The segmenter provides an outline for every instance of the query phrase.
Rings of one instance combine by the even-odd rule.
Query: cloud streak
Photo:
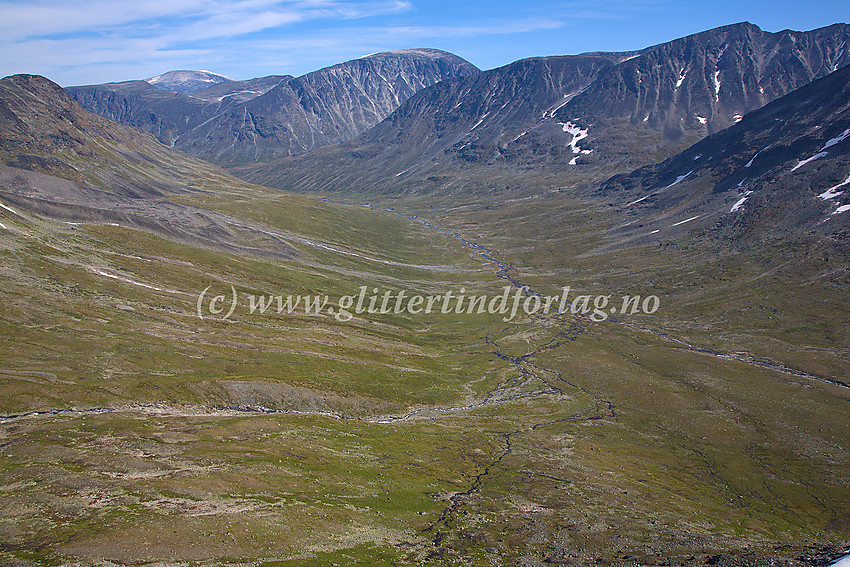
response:
[[[237,79],[269,74],[299,74],[371,52],[411,47],[438,47],[494,65],[530,56],[574,53],[602,48],[600,36],[625,35],[613,29],[636,33],[675,5],[671,0],[612,0],[603,4],[590,4],[576,0],[543,0],[523,6],[509,0],[468,1],[446,0],[136,0],[122,4],[111,0],[80,0],[73,4],[64,0],[0,0],[0,76],[16,73],[38,73],[65,85],[136,79],[157,75],[169,70],[206,68]],[[634,25],[644,15],[643,27]]]
[[[98,75],[97,68],[124,64],[126,73],[147,72],[156,65],[171,62],[194,63],[193,59],[199,56],[227,59],[226,50],[240,51],[240,41],[250,41],[260,35],[273,32],[290,37],[298,36],[297,26],[322,21],[327,25],[403,13],[413,8],[410,2],[399,0],[142,0],[124,3],[107,0],[83,0],[74,4],[54,0],[16,1],[0,1],[0,73],[31,72],[57,76],[61,80],[86,68],[80,79]],[[157,67],[153,72],[168,70]]]

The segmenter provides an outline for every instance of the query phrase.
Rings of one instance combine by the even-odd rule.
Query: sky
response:
[[[0,77],[18,73],[42,74],[64,86],[148,78],[173,69],[206,69],[238,80],[274,74],[298,75],[375,52],[414,47],[431,47],[453,52],[485,70],[527,57],[574,54],[591,51],[630,51],[730,23],[749,21],[767,31],[808,30],[838,22],[850,22],[850,1],[809,0],[805,2],[715,0],[709,3],[663,0],[568,1],[358,0],[73,0],[0,0]]]

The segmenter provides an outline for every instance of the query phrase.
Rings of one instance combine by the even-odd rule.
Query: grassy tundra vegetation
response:
[[[216,293],[293,294],[352,295],[360,285],[432,295],[460,288],[496,296],[505,284],[490,263],[452,237],[387,211],[335,204],[234,182],[217,190],[174,196],[174,201],[201,206],[285,237],[290,256],[242,255],[192,246],[138,230],[99,224],[72,225],[3,209],[2,292],[2,414],[0,440],[2,558],[7,564],[116,563],[327,565],[610,563],[643,564],[757,561],[769,556],[794,562],[847,544],[849,419],[839,408],[849,400],[846,387],[701,352],[635,327],[570,316],[525,317],[507,324],[496,314],[378,314],[341,323],[331,317],[236,311],[229,321],[196,315],[196,295],[210,284]],[[643,250],[606,250],[603,214],[558,197],[469,206],[451,213],[412,200],[401,205],[494,250],[494,257],[514,263],[514,277],[546,294],[571,284],[578,293],[659,294],[662,308],[653,314],[618,319],[725,352],[748,352],[818,376],[846,376],[847,337],[839,322],[848,305],[837,280],[807,277],[843,260],[812,253],[793,273],[748,267],[696,241]],[[239,245],[279,250],[281,238],[245,231]],[[29,414],[59,408],[118,410]],[[790,293],[794,283],[809,281],[806,293]],[[258,407],[299,412],[265,414]],[[781,253],[763,261],[781,266]]]

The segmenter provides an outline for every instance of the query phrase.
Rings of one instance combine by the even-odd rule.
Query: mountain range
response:
[[[223,164],[246,180],[284,189],[341,192],[460,192],[518,187],[573,187],[570,192],[612,205],[629,219],[641,214],[644,222],[628,223],[617,239],[661,239],[667,220],[680,231],[712,224],[744,226],[757,216],[739,214],[769,199],[790,211],[770,229],[833,231],[843,217],[826,212],[834,204],[841,215],[844,192],[836,190],[823,199],[810,199],[794,185],[842,187],[844,108],[830,103],[847,97],[842,88],[850,28],[842,23],[809,32],[766,33],[749,23],[720,27],[636,52],[531,58],[483,73],[453,54],[418,48],[371,55],[298,77],[272,76],[237,82],[208,72],[174,71],[152,79],[65,89],[75,100],[107,117],[147,129],[162,141]],[[61,177],[77,183],[137,197],[171,189],[172,175],[160,175],[142,182],[123,160],[164,163],[165,148],[83,113],[54,85],[23,75],[5,82],[50,91],[75,128],[43,127],[37,136],[20,125],[38,123],[43,111],[21,120],[20,111],[38,104],[8,105],[9,126],[4,129],[4,161],[8,166]],[[824,161],[788,172],[783,161],[759,168],[770,157],[791,159],[821,142],[824,134],[840,138]],[[88,135],[121,144],[118,161],[100,156]],[[687,226],[676,224],[674,213],[693,217]],[[754,188],[766,185],[783,197]],[[798,105],[818,112],[796,113]]]
[[[43,77],[30,75],[15,75],[0,80],[0,197],[21,210],[69,223],[109,224],[135,228],[185,243],[242,253],[268,254],[288,257],[293,250],[281,242],[262,251],[246,243],[228,227],[226,217],[185,203],[190,197],[225,191],[257,191],[250,186],[211,164],[161,144],[153,136],[86,111],[58,85]]]
[[[567,185],[605,180],[609,175],[663,160],[707,135],[732,125],[746,113],[850,63],[850,27],[842,23],[808,32],[765,32],[747,22],[710,30],[637,52],[534,58],[472,76],[443,81],[416,94],[378,125],[349,142],[323,148],[306,156],[244,165],[233,170],[246,179],[290,190],[335,191],[359,191],[366,187],[381,187],[382,192],[434,190],[465,191],[476,186],[501,188],[527,184]]]
[[[67,92],[90,111],[154,134],[160,141],[219,164],[227,164],[268,159],[302,153],[323,145],[348,140],[378,123],[418,90],[445,79],[476,74],[479,70],[461,58],[443,51],[428,49],[408,49],[371,55],[313,72],[300,77],[272,76],[242,81],[224,81],[203,90],[165,92],[150,80],[67,88]]]

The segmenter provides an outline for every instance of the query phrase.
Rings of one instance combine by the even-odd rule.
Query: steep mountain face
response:
[[[291,189],[343,190],[363,183],[393,191],[490,184],[495,178],[506,184],[535,182],[528,172],[536,171],[544,184],[565,185],[604,179],[617,171],[626,171],[667,157],[710,134],[737,122],[745,113],[850,63],[850,28],[845,23],[807,32],[768,33],[747,22],[710,30],[631,54],[593,54],[565,60],[576,66],[563,74],[546,72],[546,64],[559,58],[516,63],[481,75],[431,87],[414,96],[383,123],[348,144],[315,152],[301,160],[245,167],[234,170],[247,178]],[[326,173],[311,171],[307,160],[320,160]],[[345,172],[334,169],[334,162],[343,162]]]
[[[539,125],[550,122],[554,111],[588,86],[598,77],[631,54],[604,54],[531,58],[472,76],[443,81],[417,93],[386,119],[351,142],[313,151],[307,159],[290,159],[275,163],[250,165],[233,169],[238,175],[280,187],[339,190],[360,185],[415,183],[429,175],[444,176],[492,163],[495,157],[512,151],[514,143]],[[570,151],[560,140],[542,151],[557,154]],[[341,180],[342,186],[329,185],[325,176]]]
[[[415,147],[420,158],[438,156],[447,149],[466,162],[486,161],[492,157],[495,148],[504,148],[524,135],[528,127],[551,118],[556,108],[570,100],[625,56],[620,54],[601,54],[528,59],[466,79],[445,82],[424,91],[363,137],[366,143],[392,142],[394,150]]]
[[[807,233],[818,233],[850,247],[850,84],[850,67],[845,67],[744,116],[740,122],[697,143],[683,152],[660,163],[608,179],[592,195],[614,205],[632,221],[614,231],[619,239],[640,241],[665,239],[685,230],[700,229],[710,236],[722,236],[726,242],[757,242],[765,238]]]
[[[221,83],[190,95],[165,93],[142,81],[69,88],[68,92],[89,110],[124,123],[139,127],[157,136],[160,140],[197,156],[219,163],[231,163],[298,154],[320,146],[350,139],[378,123],[418,90],[445,79],[476,74],[478,69],[459,57],[442,51],[427,49],[411,49],[376,54],[330,67],[293,79],[289,77],[273,77]]]
[[[144,165],[162,164],[161,156],[166,149],[151,137],[87,112],[57,85],[42,77],[30,75],[16,75],[0,80],[0,159],[8,166],[58,176],[78,183],[132,196],[155,195],[167,186],[167,182],[158,183],[149,178],[150,183],[139,183],[135,169]]]
[[[219,163],[243,162],[299,154],[321,146],[351,139],[381,121],[417,91],[448,78],[478,74],[478,70],[463,59],[442,51],[426,49],[413,49],[376,54],[323,69],[283,83],[243,105],[229,109],[180,137],[175,145],[191,153]]]
[[[176,93],[194,93],[208,88],[213,85],[231,81],[229,78],[207,71],[178,70],[168,72],[158,76],[146,79],[146,82],[160,89]]]
[[[180,135],[194,128],[231,107],[251,100],[292,77],[288,76],[269,76],[243,81],[231,81],[223,82],[191,94],[169,92],[156,87],[145,81],[132,81],[65,88],[66,92],[90,111],[115,121],[141,129],[152,134],[165,144],[172,145]]]
[[[850,26],[839,24],[807,32],[784,31],[777,33],[764,32],[752,24],[742,23],[714,29],[651,48],[640,56],[618,65],[557,112],[555,117],[559,122],[573,121],[588,129],[588,145],[598,148],[597,155],[626,158],[635,150],[619,143],[621,132],[632,130],[654,130],[662,135],[660,143],[703,137],[732,125],[748,112],[850,63]]]

